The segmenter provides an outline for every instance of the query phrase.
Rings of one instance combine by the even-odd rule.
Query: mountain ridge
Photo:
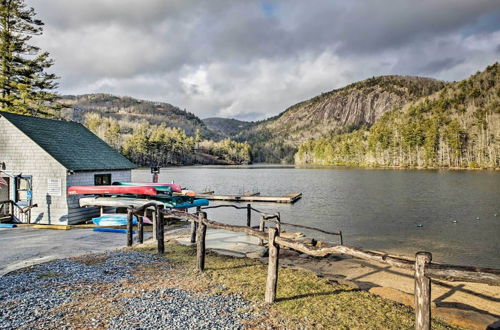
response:
[[[293,156],[300,144],[311,138],[318,138],[324,134],[338,132],[354,130],[364,125],[367,126],[371,125],[384,113],[395,108],[401,107],[405,104],[420,97],[430,94],[444,87],[448,83],[431,78],[392,75],[376,77],[353,83],[339,89],[335,89],[298,103],[289,107],[278,115],[258,123],[248,132],[241,133],[233,138],[240,141],[247,141],[253,146],[254,160],[269,162],[293,162]]]
[[[124,121],[135,122],[144,120],[153,125],[157,125],[164,123],[169,127],[174,128],[174,127],[183,129],[190,136],[194,136],[198,128],[203,137],[218,140],[222,137],[207,128],[204,122],[194,114],[165,102],[158,102],[139,99],[127,96],[116,96],[111,94],[101,93],[92,93],[94,94],[71,95],[63,95],[59,101],[63,106],[63,118],[79,122],[84,122],[85,113],[96,113],[106,118],[111,118]]]

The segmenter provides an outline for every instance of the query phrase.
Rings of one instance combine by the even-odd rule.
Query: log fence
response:
[[[387,254],[343,245],[342,232],[330,232],[311,227],[286,223],[281,222],[281,217],[279,213],[272,214],[261,212],[250,205],[245,206],[229,205],[220,205],[201,208],[197,208],[196,214],[192,214],[161,207],[156,204],[147,204],[140,208],[128,207],[128,225],[127,246],[132,246],[132,216],[140,214],[148,208],[154,208],[157,230],[158,255],[164,253],[163,227],[168,219],[182,217],[196,224],[192,227],[196,237],[195,241],[197,245],[197,269],[202,272],[205,268],[206,245],[205,240],[207,228],[220,229],[243,233],[259,238],[262,242],[267,241],[269,250],[268,271],[265,292],[265,303],[273,303],[276,299],[276,291],[278,283],[279,251],[282,247],[294,250],[314,257],[323,257],[333,254],[341,254],[350,256],[355,258],[387,264],[391,266],[414,271],[415,285],[415,329],[420,330],[426,330],[431,328],[431,279],[437,279],[452,281],[482,283],[493,285],[500,285],[500,269],[495,269],[432,263],[432,254],[428,252],[417,252],[415,260],[392,256]],[[308,245],[303,242],[280,236],[282,225],[292,226],[334,235],[339,235],[342,243],[338,245],[324,242],[321,247]],[[208,219],[207,213],[202,211],[211,208],[228,207],[247,210],[247,222],[245,226],[225,224]],[[251,211],[259,212],[259,228],[251,226]],[[139,228],[139,241],[142,234],[142,224]],[[266,223],[274,225],[268,227],[266,232]]]

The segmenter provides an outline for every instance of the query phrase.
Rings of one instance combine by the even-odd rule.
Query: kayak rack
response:
[[[198,193],[195,195],[199,198],[204,198],[208,200],[220,201],[245,202],[264,202],[283,203],[287,203],[292,204],[298,201],[302,197],[302,193],[292,193],[280,196],[261,196],[260,193],[254,193],[238,195],[220,195],[210,194]]]

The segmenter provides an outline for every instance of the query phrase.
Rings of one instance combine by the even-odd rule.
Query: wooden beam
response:
[[[144,233],[143,218],[142,216],[138,216],[138,242],[141,244],[143,244],[144,238]]]
[[[492,285],[500,285],[500,270],[498,269],[485,268],[465,266],[461,266],[430,263],[425,270],[425,275],[432,278],[448,281],[459,281],[481,283]]]
[[[264,233],[265,229],[265,222],[264,215],[261,215],[259,221],[259,231],[263,233]],[[264,241],[261,237],[259,245],[263,246],[264,245]]]
[[[156,211],[158,214],[156,218],[157,220],[157,253],[162,256],[165,252],[164,239],[164,223],[165,221],[163,213],[162,213],[160,208],[159,207]]]
[[[205,267],[205,248],[206,250],[205,243],[207,225],[204,220],[206,219],[206,213],[204,212],[200,212],[199,215],[199,221],[197,233],[197,267],[200,272],[203,272]]]
[[[415,269],[415,288],[414,292],[415,306],[415,330],[430,330],[431,326],[431,281],[429,277],[425,276],[425,269],[432,259],[431,253],[427,252],[419,252],[416,254]]]
[[[133,210],[132,208],[128,208],[127,213],[127,246],[130,247],[133,245],[133,231],[132,233],[133,225]]]
[[[269,249],[268,267],[268,271],[266,284],[265,299],[265,303],[273,303],[276,298],[277,285],[278,279],[279,257],[279,244],[277,244],[275,239],[279,234],[278,229],[269,227],[268,243]]]
[[[247,204],[247,227],[251,227],[251,213],[252,211],[251,204]]]

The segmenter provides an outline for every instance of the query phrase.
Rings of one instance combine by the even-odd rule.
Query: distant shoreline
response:
[[[213,164],[209,165],[198,164],[190,165],[175,165],[163,166],[160,168],[187,168],[185,167],[195,168],[240,169],[267,169],[265,168],[274,169],[272,168],[281,169],[285,168],[310,169],[329,169],[327,168],[336,169],[357,169],[401,170],[421,170],[444,171],[500,171],[500,167],[490,168],[453,167],[426,167],[404,166],[366,166],[344,165],[318,165],[310,164],[304,165],[298,164],[294,164],[252,163],[254,164],[238,165],[236,164],[232,165],[226,164],[217,165]],[[137,170],[149,170],[149,167],[138,167]]]

